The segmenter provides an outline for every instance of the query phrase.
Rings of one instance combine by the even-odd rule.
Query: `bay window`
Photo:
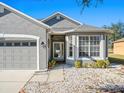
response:
[[[86,35],[88,36],[79,36],[79,57],[99,57],[100,55],[100,36],[98,35],[93,36],[91,35],[92,36]]]

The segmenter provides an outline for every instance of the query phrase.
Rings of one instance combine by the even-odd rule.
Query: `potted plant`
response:
[[[56,62],[53,58],[52,61],[51,59],[48,63],[48,68],[51,69],[55,66]]]

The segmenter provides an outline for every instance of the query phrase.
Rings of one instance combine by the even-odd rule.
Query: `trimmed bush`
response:
[[[92,62],[94,63],[91,63],[91,67],[93,68],[97,68],[97,66],[96,62]]]
[[[76,60],[74,64],[76,68],[81,68],[82,66],[81,67],[81,62],[82,61],[78,60],[77,61]]]
[[[107,60],[97,60],[96,63],[97,67],[100,68],[105,68],[109,66],[110,64],[111,63]]]
[[[91,62],[93,63],[82,63],[82,67],[85,68],[96,68],[97,67],[96,62]]]
[[[97,60],[96,62],[88,63],[82,63],[82,67],[87,68],[107,68],[110,64],[111,63],[107,60]]]
[[[105,64],[104,60],[97,60],[96,63],[97,67],[100,68],[105,68],[106,66],[106,62]]]

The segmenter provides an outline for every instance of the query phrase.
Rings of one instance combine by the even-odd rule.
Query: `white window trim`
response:
[[[54,59],[58,59],[60,58],[54,57],[54,46],[56,43],[63,44],[63,52],[64,53],[64,46],[64,42],[53,42],[53,57]],[[64,54],[63,55],[63,58],[62,59],[64,59]],[[59,59],[61,60],[61,58]],[[61,47],[61,46],[60,45],[60,47]]]
[[[75,40],[75,36],[74,35],[70,35],[72,36],[72,46],[73,44],[72,49],[72,57],[69,56],[69,42],[68,44],[69,40],[69,36],[66,37],[66,40],[67,44],[66,42],[67,46],[66,49],[67,47],[67,59],[74,60],[74,56],[75,50],[74,52]]]
[[[100,38],[100,43],[101,41],[101,35],[77,35],[77,58],[75,59],[80,60],[90,60],[90,58],[86,57],[79,57],[79,37],[82,36],[88,36],[90,39],[90,36],[99,36]],[[98,60],[102,59],[100,55],[99,54],[99,57],[92,56],[93,59],[98,59]],[[89,52],[88,52],[90,55],[90,41],[89,44]],[[101,44],[99,45],[100,47],[100,53],[101,55]]]

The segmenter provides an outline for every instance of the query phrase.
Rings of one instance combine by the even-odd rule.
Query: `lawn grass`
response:
[[[110,53],[108,58],[110,62],[111,63],[115,63],[124,64],[124,55],[122,55],[114,54]]]

